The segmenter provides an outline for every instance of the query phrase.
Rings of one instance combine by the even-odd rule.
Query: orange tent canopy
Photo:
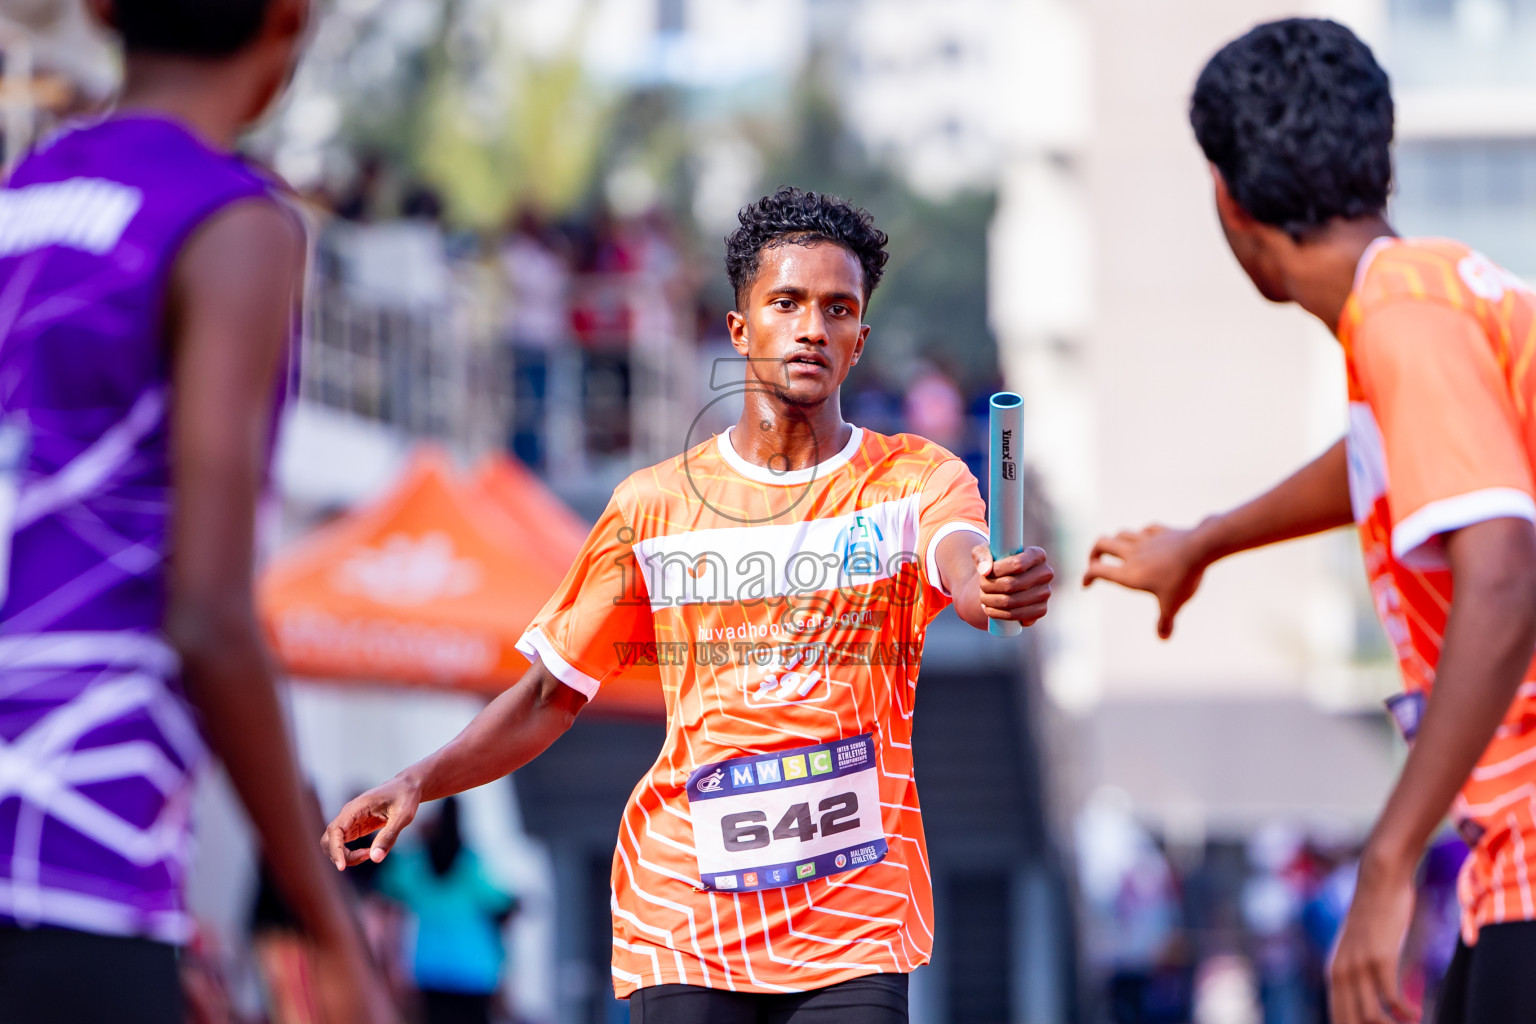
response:
[[[529,666],[514,645],[573,563],[587,532],[579,519],[522,466],[507,458],[488,462],[471,485],[461,485],[440,453],[425,453],[415,458],[391,493],[371,506],[349,513],[283,552],[266,571],[259,585],[260,608],[270,643],[290,674],[318,679],[369,681],[463,689],[494,695],[513,683]],[[643,714],[662,713],[660,687],[653,670],[646,676],[611,680],[593,703],[594,709]]]
[[[516,528],[524,534],[541,537],[541,543],[536,550],[551,556],[562,579],[588,535],[590,527],[555,495],[520,461],[506,455],[495,455],[483,460],[469,483],[469,493],[484,503],[495,507],[511,518]]]

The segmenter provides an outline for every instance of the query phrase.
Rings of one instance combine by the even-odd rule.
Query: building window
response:
[[[680,34],[686,30],[686,12],[687,0],[658,0],[657,15],[657,28],[660,33]]]
[[[1396,153],[1396,186],[1391,208],[1396,227],[1406,235],[1451,237],[1471,245],[1505,267],[1528,278],[1536,278],[1536,139],[1419,141],[1400,143]]]
[[[1437,22],[1443,28],[1457,25],[1475,31],[1479,24],[1497,21],[1516,22],[1536,18],[1536,0],[1389,0],[1388,6],[1389,18],[1394,22]]]
[[[1454,12],[1455,0],[1389,0],[1389,15],[1395,21],[1418,19],[1422,20],[1427,19],[1449,21]]]
[[[1389,0],[1387,31],[1382,56],[1396,86],[1442,86],[1536,85],[1536,62],[1529,58],[1536,44],[1536,0]]]

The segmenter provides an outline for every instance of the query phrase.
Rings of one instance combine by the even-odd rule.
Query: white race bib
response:
[[[871,733],[852,738],[768,755],[755,755],[701,766],[690,775],[687,785],[701,884],[705,890],[744,891],[781,887],[833,875],[882,860],[889,852],[882,824],[876,749]]]

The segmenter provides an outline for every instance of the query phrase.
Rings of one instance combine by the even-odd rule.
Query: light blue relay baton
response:
[[[1020,460],[1023,420],[1023,400],[1017,393],[999,392],[992,396],[990,402],[990,460],[989,517],[990,549],[993,560],[1016,554],[1024,550],[1024,506],[1023,474]],[[992,619],[988,625],[989,633],[996,636],[1017,636],[1024,631],[1020,622]]]

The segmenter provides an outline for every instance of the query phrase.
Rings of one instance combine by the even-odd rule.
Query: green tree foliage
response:
[[[510,41],[497,37],[483,61],[468,62],[457,58],[451,45],[441,45],[418,112],[413,151],[420,174],[444,195],[454,221],[483,229],[501,223],[519,202],[531,202],[547,214],[565,215],[589,199],[606,137],[617,102],[597,88],[583,72],[576,44],[582,33],[577,30],[561,53],[542,59],[519,53]],[[485,104],[477,93],[490,86],[502,95],[500,104]]]
[[[500,226],[519,203],[529,202],[555,217],[569,213],[589,201],[619,99],[593,82],[581,66],[580,50],[592,4],[586,0],[565,43],[553,53],[531,54],[489,4],[470,0],[447,0],[433,19],[434,28],[421,39],[403,43],[385,28],[388,8],[381,4],[349,24],[324,76],[343,107],[343,142],[356,153],[378,157],[398,175],[430,183],[445,200],[449,218],[461,226],[484,229]],[[345,11],[328,6],[325,18],[346,19]]]

